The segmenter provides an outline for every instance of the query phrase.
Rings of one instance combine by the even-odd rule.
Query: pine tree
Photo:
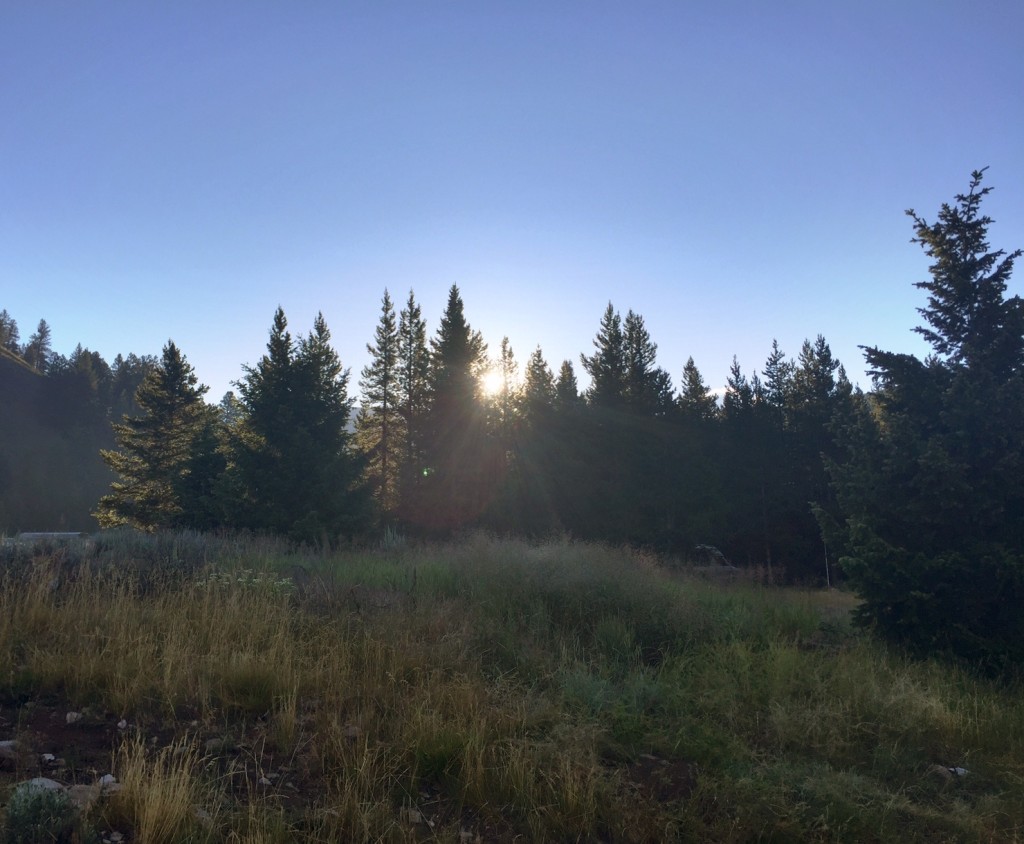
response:
[[[231,478],[235,487],[231,495],[235,509],[234,520],[239,527],[287,534],[295,520],[291,507],[293,492],[299,485],[289,453],[290,440],[299,425],[293,414],[292,393],[295,379],[292,371],[296,349],[282,308],[278,307],[275,313],[266,352],[255,366],[243,366],[244,378],[235,384],[244,412],[244,422],[235,429],[232,444],[233,471]]]
[[[362,527],[365,517],[365,504],[357,483],[362,467],[351,451],[347,426],[352,406],[347,394],[348,375],[330,344],[330,333],[321,313],[316,317],[311,333],[293,342],[282,308],[276,310],[267,351],[255,367],[245,367],[245,378],[237,384],[245,414],[233,437],[234,474],[231,493],[238,498],[237,522],[241,526],[273,532],[308,541],[350,536]]]
[[[405,444],[405,426],[401,413],[399,335],[394,309],[386,289],[382,302],[381,316],[375,334],[374,343],[366,345],[372,361],[362,370],[361,386],[363,402],[356,424],[356,441],[359,448],[368,458],[367,471],[374,497],[381,513],[387,515],[397,508],[399,493],[399,477]]]
[[[40,319],[36,332],[30,336],[29,340],[23,350],[22,355],[26,362],[41,372],[46,372],[49,361],[52,355],[51,344],[51,330],[45,319]]]
[[[682,379],[682,385],[678,400],[680,410],[684,418],[692,421],[703,422],[713,421],[717,418],[719,411],[716,397],[709,387],[705,384],[692,356],[687,361],[684,367]]]
[[[518,381],[518,364],[507,335],[501,341],[498,365],[498,370],[501,380],[500,388],[492,401],[495,414],[495,425],[501,441],[506,448],[509,446],[521,403],[520,387]]]
[[[563,410],[577,406],[580,400],[578,384],[571,360],[562,360],[555,386],[556,407]]]
[[[340,359],[330,343],[331,335],[322,314],[318,313],[310,333],[300,338],[294,362],[297,389],[293,392],[298,430],[294,439],[298,447],[292,458],[301,467],[304,511],[290,531],[299,538],[314,539],[322,537],[352,536],[366,525],[367,510],[365,489],[359,485],[364,469],[363,462],[354,453],[348,426],[353,401],[348,396],[349,371],[343,368]]]
[[[622,329],[622,320],[610,301],[601,320],[599,331],[593,342],[596,351],[589,357],[581,354],[581,363],[593,382],[586,395],[592,405],[613,408],[623,405],[627,376],[625,340]]]
[[[473,331],[465,318],[463,302],[457,286],[453,285],[436,336],[431,342],[430,407],[426,448],[426,482],[420,492],[418,518],[431,528],[450,529],[471,523],[484,504],[486,476],[490,467],[486,465],[486,428],[478,397],[479,378],[486,363],[486,347],[479,332]]]
[[[21,350],[20,343],[20,333],[15,319],[10,315],[6,309],[0,310],[0,347],[14,354],[20,354]]]
[[[523,402],[524,414],[527,420],[534,423],[547,417],[554,408],[557,396],[554,378],[550,368],[544,358],[541,348],[538,346],[528,359],[523,388]]]
[[[673,393],[670,376],[655,365],[657,346],[651,339],[641,316],[630,309],[623,323],[623,341],[625,380],[623,395],[625,405],[633,411],[645,415],[665,415],[673,405]]]
[[[415,488],[421,483],[425,464],[426,429],[430,396],[430,357],[426,337],[426,324],[413,292],[410,291],[406,307],[400,312],[398,334],[398,410],[404,424],[405,448],[400,471],[400,499],[413,497]]]
[[[763,379],[763,394],[766,405],[774,411],[779,418],[780,426],[782,413],[788,402],[788,393],[791,387],[795,366],[792,360],[788,359],[781,349],[777,340],[773,338],[772,349],[762,371]]]
[[[973,173],[969,192],[942,206],[937,222],[931,225],[912,211],[916,240],[931,258],[930,280],[916,284],[929,293],[928,306],[920,310],[926,325],[917,330],[930,342],[935,353],[924,360],[867,347],[864,354],[874,374],[875,393],[855,403],[855,418],[840,428],[843,455],[831,463],[832,484],[843,513],[840,536],[831,538],[848,549],[842,564],[862,599],[857,618],[888,637],[923,653],[951,653],[997,670],[1024,661],[1024,616],[1018,610],[1024,599],[1024,344],[1024,307],[1019,297],[1004,296],[1015,260],[1022,252],[990,251],[986,233],[992,220],[980,212],[981,201],[991,188],[980,189],[982,170]]]
[[[726,388],[723,398],[723,417],[728,421],[738,421],[744,418],[754,407],[755,394],[751,384],[743,373],[735,355],[730,368],[730,373],[726,383]]]
[[[147,376],[139,388],[135,400],[142,412],[139,416],[125,417],[122,423],[114,426],[119,450],[102,450],[102,457],[120,478],[112,484],[112,492],[101,499],[95,515],[102,527],[128,525],[147,531],[180,527],[205,528],[215,521],[210,502],[196,500],[195,491],[211,484],[220,468],[216,458],[216,442],[211,442],[209,435],[215,423],[215,413],[202,400],[207,388],[199,384],[192,368],[172,341],[164,346],[160,365]]]

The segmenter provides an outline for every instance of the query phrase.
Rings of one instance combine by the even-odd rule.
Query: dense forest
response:
[[[467,318],[461,291],[454,286],[432,337],[413,291],[398,308],[386,290],[357,390],[332,347],[327,323],[319,316],[307,334],[292,335],[283,309],[274,313],[265,354],[216,405],[209,403],[183,351],[169,341],[159,357],[128,355],[110,363],[81,345],[68,357],[53,353],[45,319],[23,345],[13,316],[0,311],[0,531],[109,527],[223,529],[268,532],[311,543],[366,540],[394,530],[406,536],[441,537],[470,527],[528,536],[562,533],[585,539],[647,546],[686,558],[720,553],[737,565],[761,567],[773,580],[820,582],[846,574],[865,598],[863,613],[897,640],[988,656],[1024,639],[1006,597],[1024,598],[1024,305],[1005,293],[1017,252],[991,251],[986,237],[990,219],[981,214],[983,170],[933,224],[910,211],[916,240],[933,260],[919,331],[934,348],[926,360],[866,347],[874,390],[854,390],[823,336],[805,341],[794,358],[774,343],[761,369],[748,375],[735,359],[720,402],[691,358],[684,363],[676,389],[640,314],[608,305],[598,322],[592,352],[551,367],[538,346],[521,363],[505,338],[493,353]],[[590,380],[581,392],[576,363]]]

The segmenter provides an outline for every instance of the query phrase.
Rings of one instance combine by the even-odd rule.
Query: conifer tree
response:
[[[726,389],[723,398],[723,416],[726,421],[737,422],[743,419],[752,409],[754,405],[755,395],[751,384],[743,373],[737,358],[734,355],[726,385]]]
[[[463,301],[457,286],[453,285],[436,336],[431,343],[430,403],[426,449],[427,473],[419,501],[419,517],[428,527],[449,529],[468,524],[481,512],[486,494],[484,483],[490,467],[486,465],[486,428],[478,397],[479,379],[486,362],[486,347],[479,332],[472,330],[465,317]]]
[[[385,515],[394,511],[398,503],[400,469],[405,447],[404,422],[399,410],[401,403],[400,384],[399,335],[394,309],[387,290],[385,290],[380,317],[375,333],[374,343],[366,346],[372,360],[363,370],[360,385],[363,396],[363,403],[356,421],[356,441],[359,448],[367,457],[367,472],[374,498],[380,511]]]
[[[670,409],[673,402],[671,380],[667,373],[655,365],[657,346],[652,340],[641,316],[630,309],[623,323],[623,344],[625,380],[623,394],[625,405],[635,412],[645,415],[665,415]]]
[[[521,402],[520,389],[518,381],[518,364],[507,335],[501,341],[498,365],[498,370],[501,380],[500,388],[492,400],[495,416],[495,421],[500,440],[507,449],[509,445]]]
[[[352,406],[347,394],[348,375],[330,344],[330,333],[321,314],[316,317],[312,331],[296,343],[289,334],[283,309],[277,308],[266,353],[254,367],[245,367],[245,377],[237,385],[245,415],[233,438],[232,454],[234,463],[230,493],[237,501],[236,520],[240,526],[282,534],[303,540],[332,539],[340,535],[350,536],[363,526],[366,507],[357,483],[362,467],[351,452],[347,425]]]
[[[593,382],[587,394],[590,403],[597,406],[613,408],[621,406],[624,398],[627,377],[625,339],[622,329],[622,320],[610,301],[601,320],[599,331],[593,342],[596,351],[589,357],[581,354],[581,363]]]
[[[21,354],[19,329],[15,320],[6,309],[0,310],[0,347],[14,354]]]
[[[719,411],[716,397],[709,387],[705,383],[691,355],[684,366],[681,389],[678,400],[680,411],[685,419],[700,422],[707,422],[716,419]]]
[[[580,400],[578,384],[572,362],[568,360],[563,360],[555,384],[555,390],[556,406],[561,410],[577,406]]]
[[[139,388],[135,399],[142,415],[125,417],[122,423],[114,426],[119,450],[102,450],[102,457],[120,478],[113,483],[111,492],[100,500],[96,516],[102,527],[128,525],[148,531],[178,527],[209,528],[215,520],[212,500],[196,500],[197,491],[212,486],[221,467],[216,458],[216,437],[210,436],[215,424],[215,413],[202,400],[207,388],[199,384],[191,366],[170,340],[164,347],[159,366],[148,375]]]
[[[916,240],[932,260],[930,279],[916,285],[929,293],[928,306],[920,310],[926,325],[916,329],[931,343],[934,353],[925,360],[868,347],[864,352],[875,381],[875,394],[855,402],[856,420],[840,427],[843,455],[831,464],[833,487],[843,513],[841,534],[832,537],[847,549],[842,564],[862,599],[857,618],[888,637],[923,653],[950,653],[998,671],[1024,662],[1024,552],[1024,305],[1018,296],[1005,296],[1014,262],[1023,252],[991,251],[986,237],[992,220],[981,212],[983,171],[975,171],[968,192],[943,205],[934,224],[911,212]]]
[[[45,319],[40,319],[36,332],[32,334],[23,350],[22,355],[26,362],[41,372],[45,372],[52,354],[51,347],[51,330]]]
[[[400,313],[398,333],[398,410],[403,422],[405,440],[400,475],[400,486],[401,498],[411,497],[416,486],[422,482],[427,432],[426,428],[430,401],[430,357],[426,337],[426,322],[411,290],[406,305]]]
[[[528,360],[523,388],[523,402],[524,414],[528,421],[534,423],[547,417],[554,408],[557,396],[554,378],[550,368],[544,358],[541,348],[538,346]]]

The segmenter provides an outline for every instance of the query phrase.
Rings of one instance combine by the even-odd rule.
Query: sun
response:
[[[481,394],[485,397],[492,398],[498,396],[502,391],[504,387],[504,380],[501,372],[497,369],[489,369],[480,375],[479,382],[479,387]]]

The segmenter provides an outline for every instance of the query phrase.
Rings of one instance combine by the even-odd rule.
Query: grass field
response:
[[[1012,841],[1024,838],[1024,696],[940,663],[913,662],[849,628],[848,614],[856,600],[848,594],[709,582],[642,553],[563,541],[535,544],[476,536],[454,544],[416,547],[395,542],[377,551],[297,552],[271,542],[218,537],[112,534],[64,547],[0,547],[0,738],[17,740],[23,754],[0,763],[1,803],[14,783],[42,774],[71,784],[112,772],[124,789],[88,810],[92,828],[139,842],[440,841]],[[39,759],[45,750],[64,762],[54,773]]]

